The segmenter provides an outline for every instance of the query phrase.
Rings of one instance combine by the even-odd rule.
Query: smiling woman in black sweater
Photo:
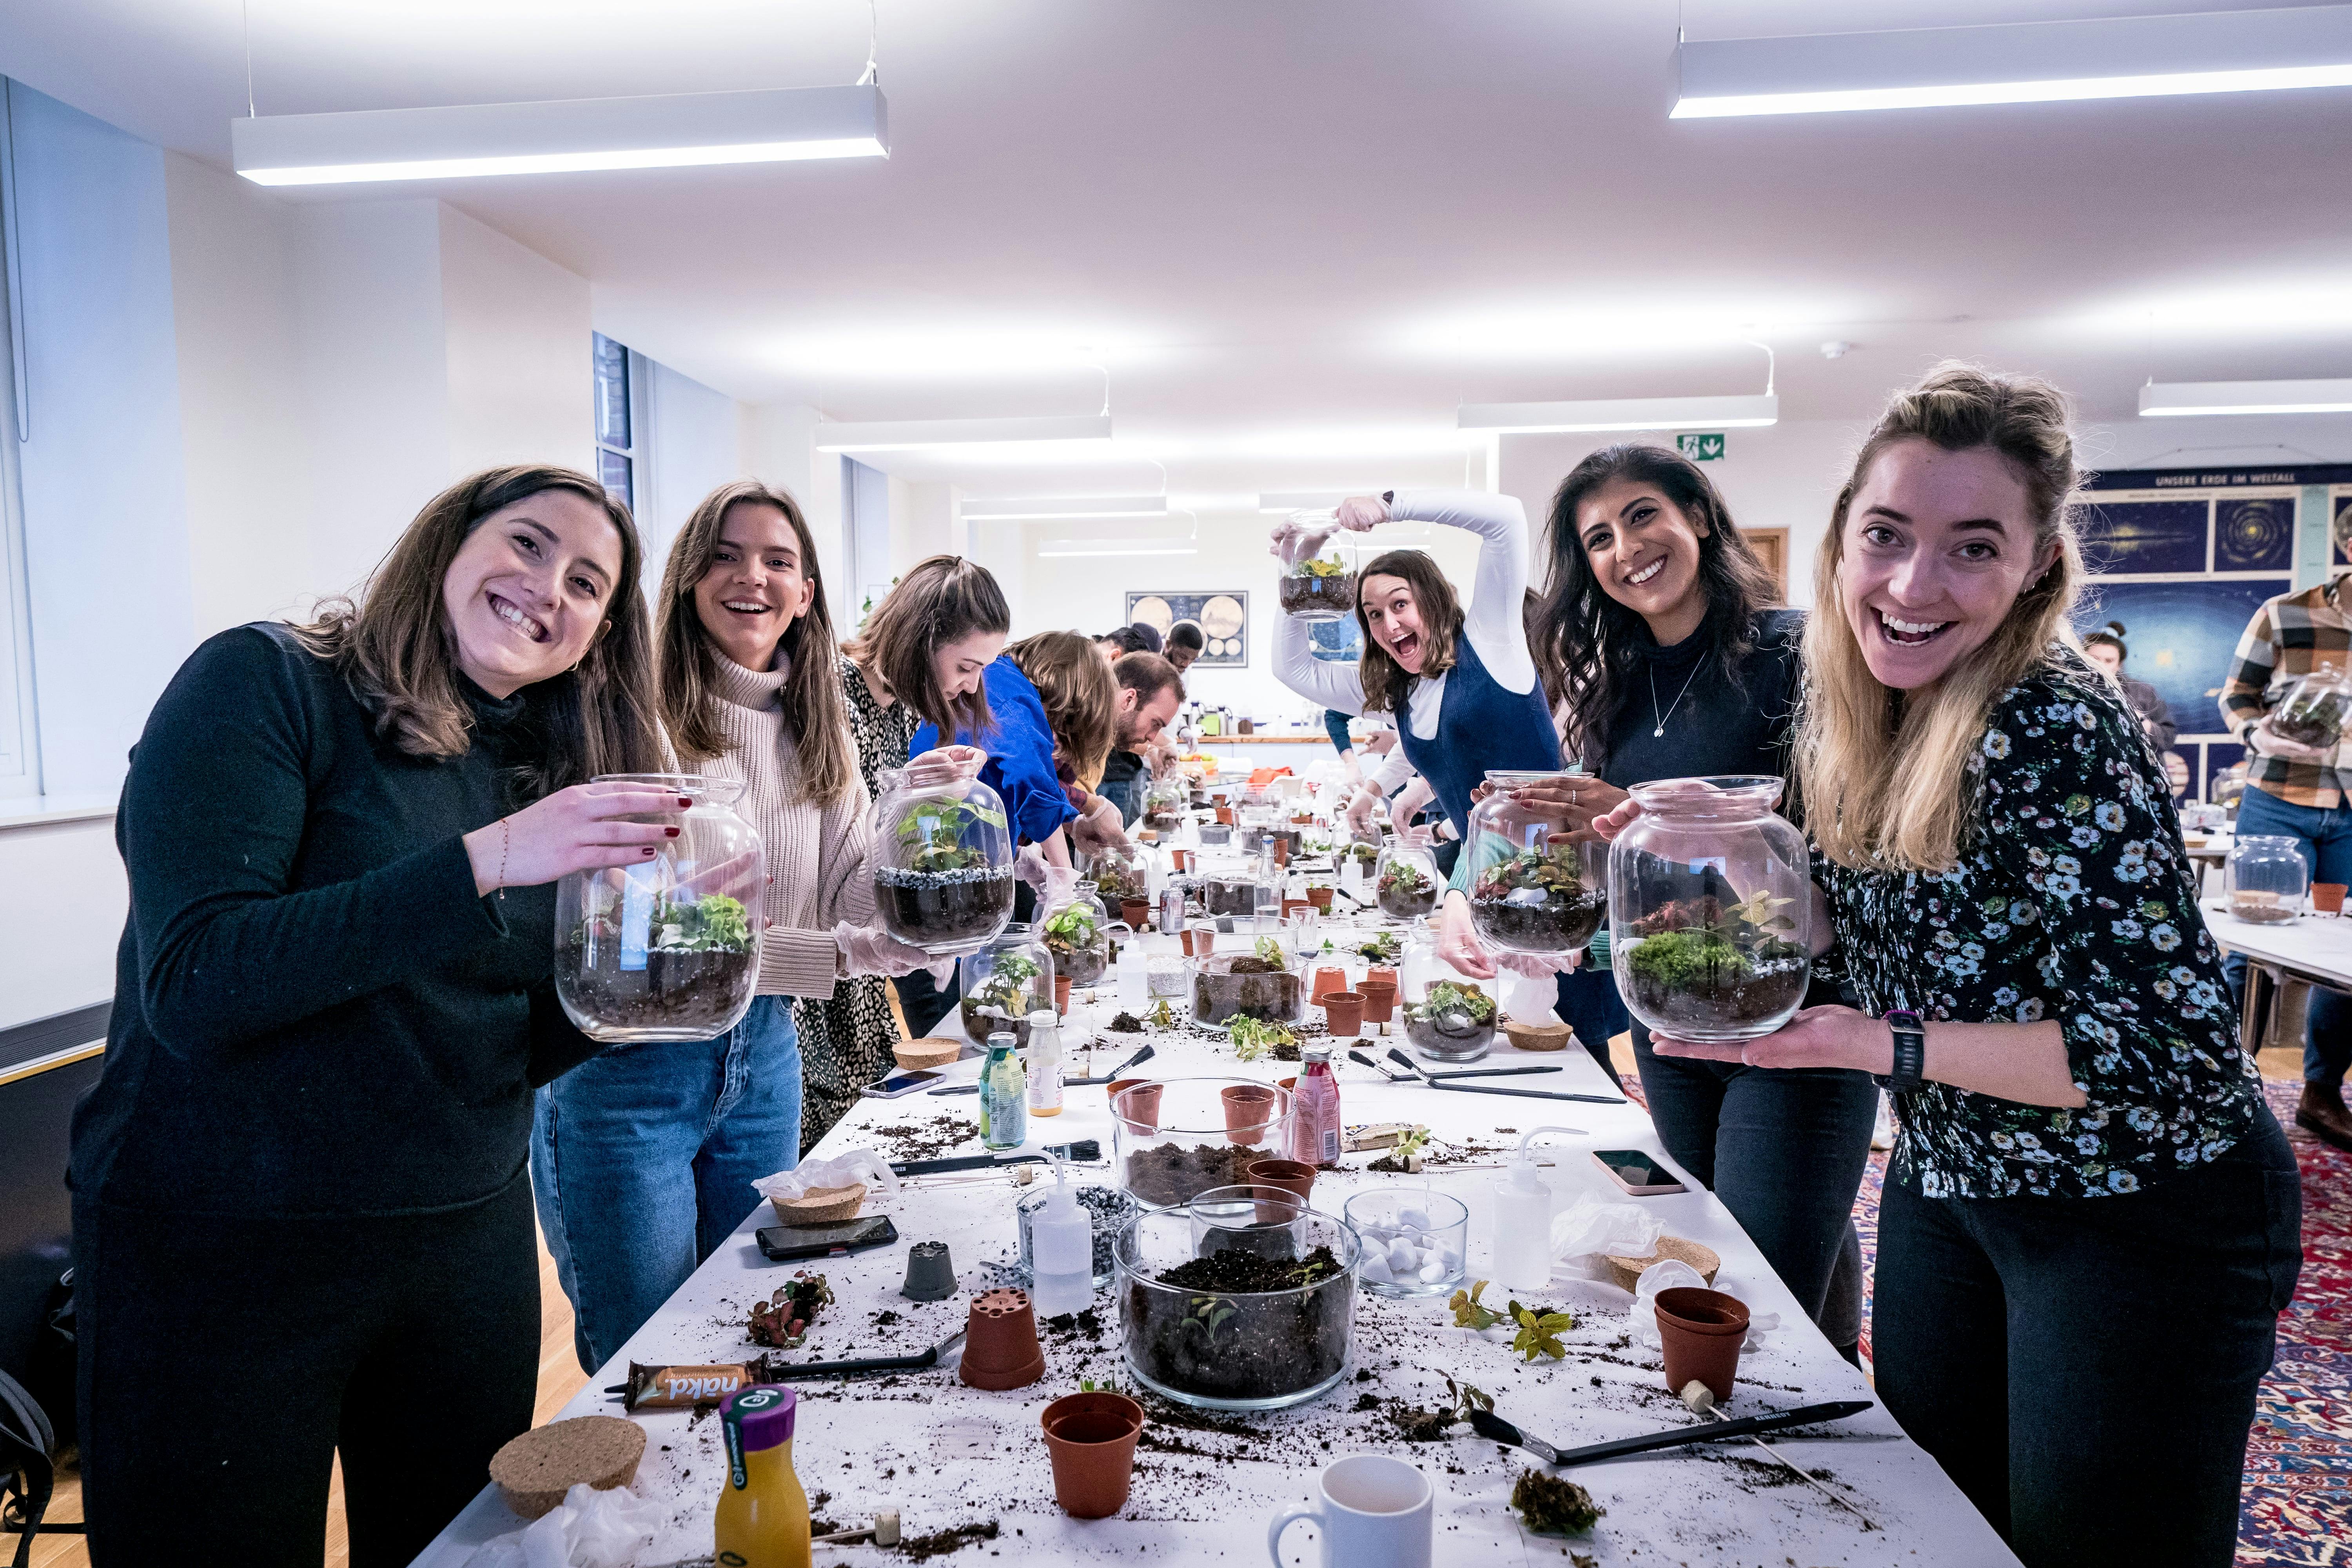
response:
[[[334,605],[312,626],[260,623],[220,634],[196,649],[160,699],[132,754],[116,829],[131,889],[104,1076],[76,1115],[71,1168],[86,1508],[99,1568],[184,1557],[192,1527],[245,1564],[317,1563],[321,1554],[331,1466],[341,1449],[353,1564],[406,1563],[482,1484],[488,1455],[530,1424],[539,1341],[537,1279],[526,1161],[532,1089],[596,1049],[564,1020],[551,992],[552,882],[572,870],[636,862],[674,828],[617,818],[676,807],[677,795],[584,781],[656,765],[638,538],[628,515],[583,474],[544,467],[476,474],[429,502],[384,560],[360,605]]]

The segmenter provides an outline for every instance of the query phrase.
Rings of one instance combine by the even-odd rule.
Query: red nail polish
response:
[[[645,858],[653,858],[656,854],[656,850],[650,847],[643,849],[642,853]]]
[[[680,808],[690,808],[693,804],[691,797],[684,796],[679,796],[677,803]]]
[[[680,835],[680,828],[673,826],[665,829],[667,837],[674,838]]]

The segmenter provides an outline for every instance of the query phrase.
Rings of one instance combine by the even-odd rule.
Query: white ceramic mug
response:
[[[1322,1471],[1318,1481],[1318,1506],[1296,1506],[1276,1516],[1268,1528],[1268,1548],[1274,1568],[1284,1568],[1279,1546],[1285,1529],[1298,1520],[1313,1520],[1319,1527],[1325,1568],[1432,1568],[1433,1530],[1433,1489],[1423,1472],[1400,1459],[1376,1455],[1356,1455],[1336,1461]]]

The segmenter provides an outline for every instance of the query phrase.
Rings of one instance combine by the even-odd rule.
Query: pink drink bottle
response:
[[[1341,1150],[1340,1090],[1330,1068],[1328,1046],[1307,1045],[1302,1047],[1303,1067],[1295,1085],[1289,1156],[1311,1165],[1337,1164]]]

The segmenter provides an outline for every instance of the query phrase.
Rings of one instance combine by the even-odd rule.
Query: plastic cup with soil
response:
[[[1276,945],[1272,954],[1262,952],[1209,956],[1197,962],[1191,981],[1193,1023],[1203,1027],[1223,1027],[1238,1016],[1266,1022],[1295,1024],[1304,1016],[1306,988],[1300,977],[1286,968]]]
[[[1246,1184],[1246,1167],[1256,1160],[1279,1156],[1287,1146],[1292,1104],[1289,1093],[1255,1079],[1233,1077],[1171,1079],[1128,1089],[1113,1101],[1114,1162],[1120,1184],[1137,1203],[1152,1209],[1181,1208],[1205,1190]],[[1255,1100],[1256,1109],[1236,1118],[1223,1095],[1228,1089],[1244,1089],[1268,1098]],[[1145,1106],[1145,1090],[1158,1091],[1157,1109]]]
[[[1353,1230],[1338,1217],[1255,1194],[1218,1214],[1198,1215],[1187,1209],[1142,1214],[1121,1235],[1117,1250],[1123,1349],[1129,1370],[1143,1386],[1183,1405],[1224,1411],[1263,1411],[1303,1403],[1339,1384],[1348,1373],[1359,1245]],[[1259,1203],[1274,1204],[1282,1216],[1268,1225],[1258,1218]]]
[[[1656,1316],[1663,1349],[1666,1386],[1676,1394],[1693,1379],[1706,1384],[1719,1403],[1731,1397],[1739,1356],[1750,1318],[1747,1306],[1724,1292],[1686,1287],[1661,1290],[1655,1298]]]
[[[1113,1516],[1123,1508],[1130,1491],[1135,1446],[1144,1423],[1144,1411],[1136,1401],[1109,1392],[1091,1391],[1065,1396],[1047,1405],[1041,1415],[1041,1429],[1049,1451],[1056,1500],[1065,1511],[1077,1519],[1097,1519]]]
[[[1423,1000],[1404,1008],[1405,1034],[1415,1053],[1428,1060],[1448,1064],[1475,1060],[1489,1052],[1497,1025],[1498,1010],[1494,998],[1474,988],[1442,981],[1431,986]]]
[[[1654,1033],[1685,1039],[1721,1043],[1758,1037],[1780,1028],[1801,1007],[1811,973],[1807,950],[1777,935],[1758,902],[1727,907],[1712,895],[1667,903],[1630,926],[1628,940],[1612,943],[1612,969],[1629,1008]]]

